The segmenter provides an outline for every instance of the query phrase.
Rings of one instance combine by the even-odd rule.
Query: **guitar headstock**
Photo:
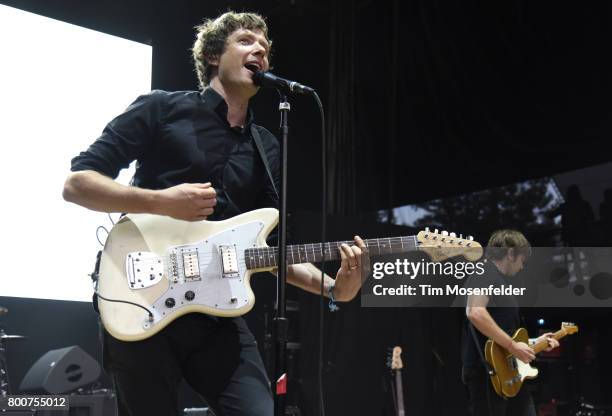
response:
[[[398,346],[395,346],[392,350],[389,357],[388,356],[387,365],[391,370],[401,370],[403,367],[401,356],[402,349]]]
[[[432,233],[428,227],[421,231],[417,235],[417,239],[420,243],[419,248],[427,253],[433,261],[441,261],[456,256],[461,255],[469,261],[475,261],[481,258],[483,254],[482,246],[470,236],[464,238],[461,234],[458,238],[455,233],[449,233],[446,231],[439,232],[437,228]]]
[[[578,332],[578,326],[573,323],[569,322],[563,322],[561,326],[561,329],[569,335],[569,334],[573,334],[577,332]]]

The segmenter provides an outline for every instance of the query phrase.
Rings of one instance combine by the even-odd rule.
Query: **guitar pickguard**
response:
[[[148,330],[167,315],[183,307],[194,305],[222,310],[233,310],[241,308],[248,304],[250,290],[245,282],[246,265],[244,259],[244,250],[254,246],[258,235],[264,227],[264,222],[254,221],[233,227],[194,243],[168,247],[166,254],[166,275],[170,282],[169,288],[149,307],[153,315],[152,323],[145,312],[143,316],[143,328]]]

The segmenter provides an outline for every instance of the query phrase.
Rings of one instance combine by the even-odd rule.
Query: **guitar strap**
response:
[[[271,173],[267,156],[264,150],[261,138],[255,124],[251,124],[251,134],[255,143],[257,150],[266,170],[269,179],[271,183],[277,198],[280,199],[276,186],[275,181]]]
[[[489,377],[496,375],[496,373],[493,367],[486,360],[483,353],[482,348],[478,342],[478,338],[476,334],[476,330],[471,322],[468,322],[471,334],[477,350],[480,356]],[[488,408],[491,415],[495,414],[494,413],[494,407],[492,403],[491,397],[490,384],[489,388],[485,388]],[[490,381],[485,379],[485,383]]]
[[[470,329],[471,334],[477,350],[480,356],[481,360],[485,367],[489,376],[494,376],[496,373],[494,369],[491,365],[485,358],[483,353],[482,348],[479,343],[478,340],[474,326],[471,322],[467,322]]]

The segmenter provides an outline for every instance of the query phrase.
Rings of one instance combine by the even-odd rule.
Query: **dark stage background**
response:
[[[228,9],[258,11],[267,16],[274,44],[273,71],[316,88],[326,106],[329,161],[330,238],[347,239],[356,232],[368,237],[407,234],[415,230],[378,222],[376,211],[487,189],[611,161],[609,142],[612,131],[612,60],[609,53],[612,11],[608,2],[509,1],[505,2],[420,0],[394,1],[195,1],[167,2],[162,0],[86,1],[2,0],[4,4],[153,45],[153,88],[171,90],[194,89],[197,85],[189,54],[195,24]],[[459,380],[461,311],[437,309],[364,309],[357,299],[335,314],[326,313],[325,362],[325,386],[328,415],[391,415],[388,375],[385,369],[386,348],[398,344],[404,349],[404,382],[407,414],[465,414],[465,392]],[[562,399],[567,410],[581,394],[593,402],[609,402],[610,381],[602,376],[612,368],[604,353],[611,345],[608,310],[525,310],[526,323],[534,329],[535,318],[545,317],[554,329],[560,321],[576,321],[581,327],[581,335],[570,341],[562,359],[542,363],[545,370],[535,390],[537,400]],[[9,330],[34,337],[8,352],[17,381],[37,355],[54,347],[78,343],[98,357],[95,322],[92,313],[74,314],[81,304],[0,298],[13,310],[4,321]],[[318,112],[314,102],[303,96],[292,100],[289,181],[289,199],[295,241],[318,240],[320,193],[320,145]],[[316,395],[317,298],[304,293],[290,292],[301,307],[292,320],[294,335],[303,347],[297,353],[295,397],[304,415],[314,414]],[[263,348],[264,313],[273,301],[273,280],[257,279],[258,309],[247,316]],[[262,90],[254,100],[258,122],[274,131],[278,123],[276,93]],[[458,222],[448,213],[448,221],[483,241],[496,226],[520,226],[519,215],[506,223]],[[551,223],[550,230],[524,229],[531,240],[546,244],[557,231]],[[47,321],[73,331],[43,331]],[[192,394],[184,393],[187,406],[196,403]],[[40,48],[54,48],[41,40]],[[91,97],[95,100],[95,79]]]

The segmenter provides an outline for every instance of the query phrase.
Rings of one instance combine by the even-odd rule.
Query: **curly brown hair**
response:
[[[203,89],[209,84],[214,66],[209,63],[207,59],[217,58],[221,56],[224,51],[227,38],[235,31],[239,29],[254,30],[261,30],[271,46],[271,42],[268,38],[268,29],[264,17],[255,13],[237,13],[232,11],[228,11],[215,19],[205,19],[202,24],[195,27],[197,33],[192,52],[200,88]]]

